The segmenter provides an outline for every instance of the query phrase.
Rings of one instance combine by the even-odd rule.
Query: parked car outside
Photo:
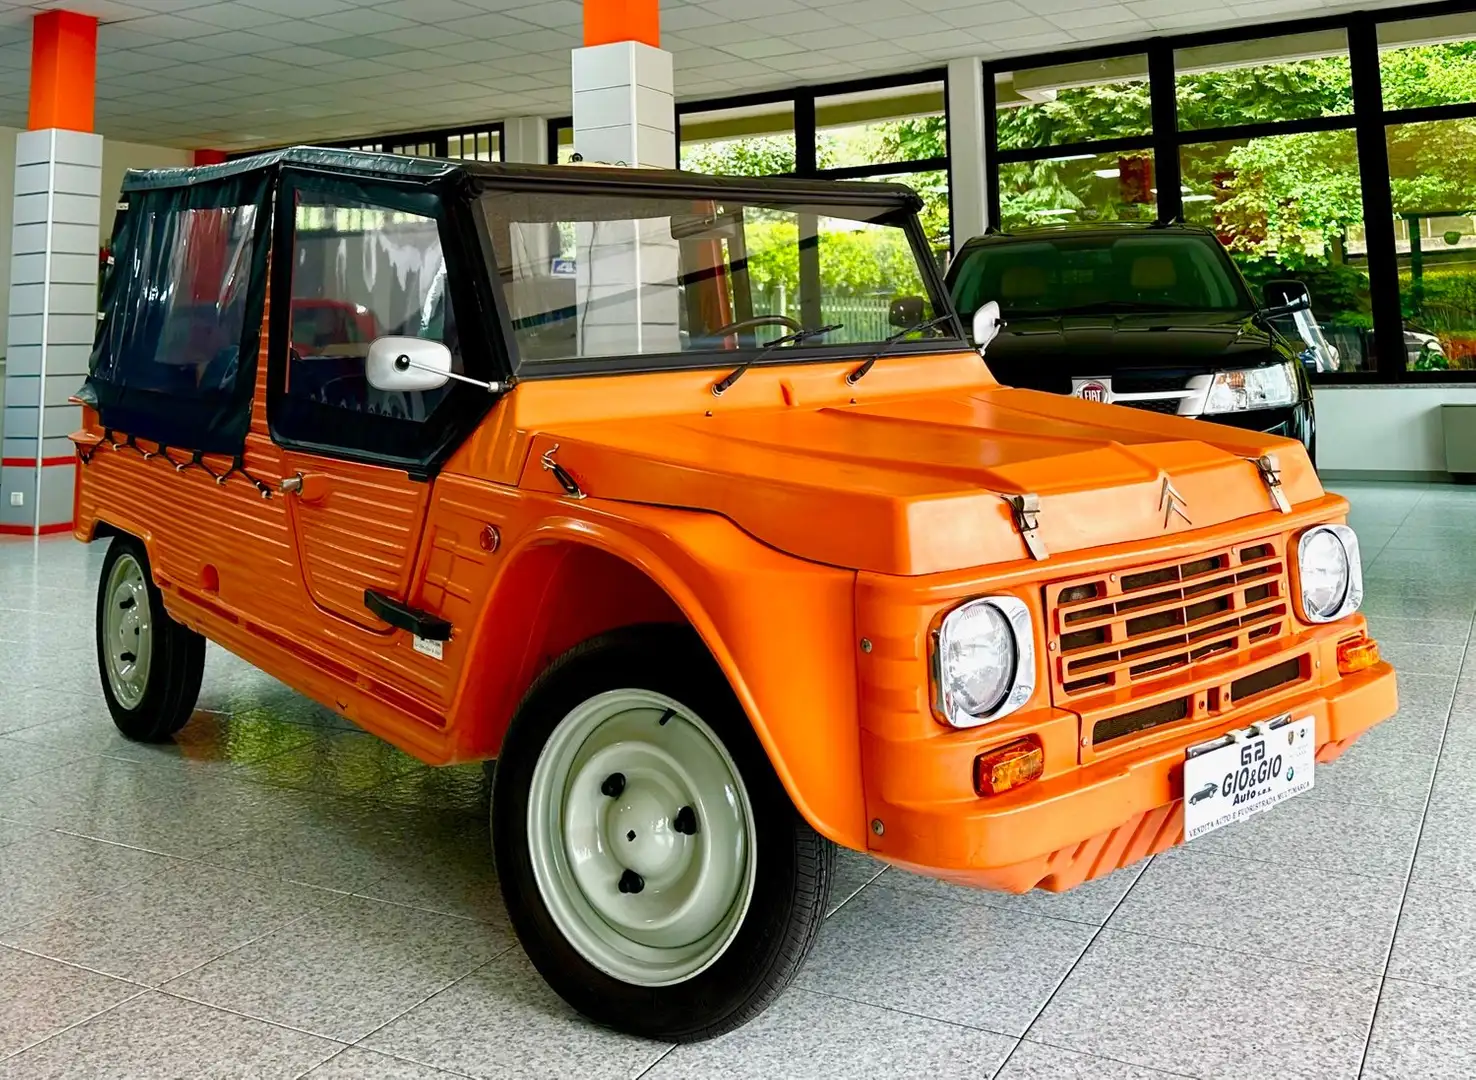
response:
[[[946,280],[956,307],[970,312],[989,299],[999,302],[1006,325],[989,349],[988,366],[1001,383],[1193,418],[1298,439],[1315,459],[1315,419],[1312,394],[1302,355],[1314,346],[1279,333],[1272,324],[1276,314],[1293,314],[1284,308],[1259,309],[1239,271],[1212,232],[1195,226],[1136,223],[1112,223],[1083,226],[1054,226],[985,235],[968,240],[949,267]]]
[[[795,977],[826,915],[837,844],[939,879],[1012,892],[1068,889],[1297,795],[1363,731],[1395,712],[1395,679],[1359,613],[1363,576],[1346,501],[1323,490],[1301,444],[1278,436],[1000,386],[968,340],[917,222],[918,197],[900,185],[716,178],[658,171],[485,164],[299,148],[211,167],[128,174],[77,446],[79,540],[105,539],[95,634],[102,690],[115,725],[132,740],[168,741],[192,716],[209,638],[426,763],[497,760],[489,814],[498,882],[516,935],[548,984],[585,1015],[625,1032],[672,1041],[711,1037],[753,1019]],[[845,327],[847,274],[863,259],[884,260],[899,327]],[[783,275],[793,315],[755,314],[751,274]],[[1000,319],[992,301],[973,316],[973,336],[987,347]],[[328,384],[307,374],[325,356],[336,361]],[[230,293],[229,304],[175,302]]]

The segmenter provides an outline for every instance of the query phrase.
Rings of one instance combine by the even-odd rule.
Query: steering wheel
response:
[[[722,337],[739,332],[764,326],[783,326],[792,332],[797,332],[803,329],[802,323],[792,317],[781,315],[760,315],[728,324],[710,331],[709,337]]]
[[[315,396],[319,403],[370,415],[381,415],[393,418],[410,420],[419,419],[408,396],[401,392],[375,391],[368,387],[365,378],[359,375],[341,375],[327,380]],[[377,400],[368,400],[369,393]]]

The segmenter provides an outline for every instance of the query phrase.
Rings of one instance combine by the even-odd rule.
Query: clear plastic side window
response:
[[[407,392],[378,390],[369,384],[365,364],[372,341],[383,336],[408,336],[443,342],[451,352],[454,372],[463,372],[459,339],[449,291],[438,222],[434,218],[303,191],[297,204],[292,276],[289,361],[286,390],[289,395],[360,415],[378,415],[419,422],[428,419],[450,391],[450,385],[427,391]]]

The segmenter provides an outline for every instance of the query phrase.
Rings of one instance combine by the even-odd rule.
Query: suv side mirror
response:
[[[441,342],[413,337],[388,336],[377,338],[370,346],[366,362],[366,373],[369,384],[376,390],[407,393],[435,390],[447,384],[451,378],[452,358],[450,350]]]
[[[901,328],[914,326],[925,319],[925,301],[923,297],[908,295],[894,298],[890,303],[888,316],[890,325]]]
[[[1265,285],[1263,291],[1267,307],[1282,308],[1310,308],[1310,293],[1302,282],[1286,279],[1269,280]]]
[[[1004,324],[998,302],[991,300],[982,305],[973,316],[972,335],[976,348],[982,353],[995,338]]]

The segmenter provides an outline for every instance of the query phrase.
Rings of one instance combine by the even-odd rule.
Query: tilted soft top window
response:
[[[248,428],[265,291],[267,174],[264,170],[200,185],[126,192],[114,233],[111,268],[104,286],[103,315],[94,347],[85,395],[96,406],[105,427],[170,446],[215,453],[241,453]]]

